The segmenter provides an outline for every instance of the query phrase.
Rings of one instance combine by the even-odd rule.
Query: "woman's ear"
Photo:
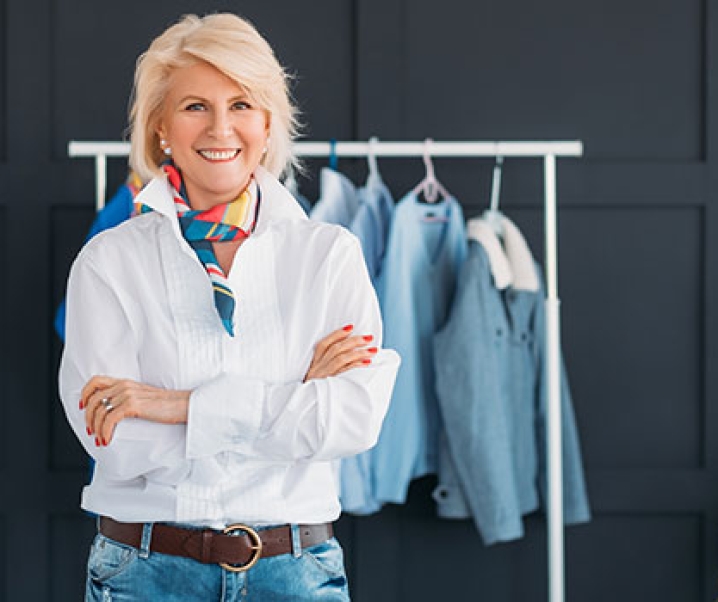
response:
[[[171,156],[172,152],[168,141],[167,141],[163,131],[158,129],[156,133],[159,139],[159,144],[161,149],[166,156]]]
[[[269,138],[271,131],[271,113],[267,110],[265,110],[265,132],[267,136],[267,140]]]

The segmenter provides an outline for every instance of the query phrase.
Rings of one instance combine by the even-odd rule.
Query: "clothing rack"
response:
[[[425,157],[447,157],[544,158],[544,212],[546,288],[546,362],[544,367],[547,385],[547,413],[548,505],[547,512],[548,540],[548,602],[565,602],[565,562],[564,555],[561,409],[560,303],[558,295],[556,157],[582,157],[584,145],[579,141],[448,141],[390,142],[374,140],[368,142],[328,142],[302,141],[295,143],[294,150],[298,156],[313,157]],[[71,141],[68,146],[69,157],[95,157],[96,201],[98,209],[105,205],[107,157],[123,157],[129,155],[130,145],[125,142],[85,142]]]

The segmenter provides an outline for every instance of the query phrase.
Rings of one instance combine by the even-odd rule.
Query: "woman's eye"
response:
[[[201,111],[205,110],[205,108],[203,104],[198,102],[196,103],[192,103],[186,106],[184,110],[191,111]]]
[[[243,110],[250,109],[251,107],[249,103],[245,101],[236,101],[232,106],[234,109],[239,110]]]

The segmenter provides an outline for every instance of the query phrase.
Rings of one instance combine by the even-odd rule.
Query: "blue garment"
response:
[[[540,273],[520,232],[508,219],[503,218],[503,247],[490,225],[473,219],[468,228],[470,235],[468,257],[463,267],[449,321],[434,337],[437,394],[445,428],[441,451],[438,486],[434,493],[439,515],[446,518],[473,518],[486,545],[523,537],[522,516],[539,508],[541,498],[545,501],[546,479],[546,389],[543,370],[545,337],[544,296],[540,282]],[[564,509],[565,522],[571,524],[590,521],[579,443],[566,374],[562,369],[562,410]]]
[[[370,172],[365,185],[358,192],[360,206],[352,222],[350,229],[358,238],[362,246],[363,253],[372,282],[376,283],[382,267],[394,211],[394,201],[389,190],[377,172]],[[374,498],[371,489],[371,450],[358,455],[346,458],[341,461],[340,478],[340,495],[343,512],[362,515],[372,514],[381,510],[382,504]]]
[[[359,208],[359,200],[355,186],[346,176],[333,169],[325,167],[320,171],[320,196],[309,214],[311,219],[340,225],[349,228]]]
[[[129,185],[123,184],[101,211],[97,213],[85,241],[86,242],[100,232],[113,227],[128,219],[132,215],[134,195]],[[65,300],[63,299],[57,309],[54,322],[55,329],[59,337],[64,341],[65,337]]]
[[[311,204],[307,198],[299,192],[294,192],[296,193],[292,193],[295,198],[308,217],[311,211]]]
[[[450,308],[460,267],[466,255],[466,232],[461,207],[455,199],[447,198],[434,204],[423,204],[411,191],[396,206],[382,271],[377,286],[385,325],[384,344],[396,350],[403,357],[391,402],[377,445],[371,450],[372,496],[377,502],[404,503],[411,480],[436,471],[439,425],[439,412],[434,391],[434,378],[432,336],[443,324]]]
[[[360,204],[356,214],[350,225],[350,230],[357,236],[360,241],[371,280],[375,282],[381,270],[385,254],[395,206],[391,193],[377,173],[371,172],[368,177],[365,186],[360,189],[358,194]]]
[[[300,193],[298,183],[293,174],[292,174],[284,180],[283,184],[297,201],[307,215],[309,216],[311,209],[311,205],[308,199]]]
[[[310,602],[314,601],[349,602],[349,597],[342,550],[335,538],[292,554],[262,558],[246,572],[230,572],[215,564],[204,564],[188,558],[163,554],[149,551],[149,540],[138,549],[119,543],[98,533],[92,546],[89,558],[86,586],[86,602],[105,602],[109,600],[155,600],[165,602],[203,602],[210,600],[225,602],[239,602],[245,600]],[[144,531],[152,538],[149,524]]]

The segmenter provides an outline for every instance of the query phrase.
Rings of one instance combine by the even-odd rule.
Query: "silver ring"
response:
[[[105,398],[101,399],[101,402],[107,412],[110,412],[114,407],[111,402],[109,398]]]

